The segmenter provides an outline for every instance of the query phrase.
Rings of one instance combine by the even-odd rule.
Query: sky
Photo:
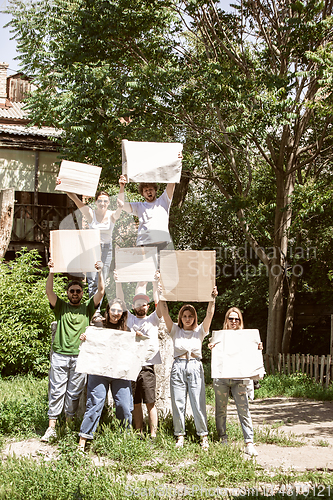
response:
[[[0,62],[4,62],[9,63],[9,67],[7,70],[7,75],[9,76],[16,73],[20,71],[19,61],[14,59],[17,54],[16,51],[16,40],[10,40],[11,36],[9,28],[5,28],[3,27],[6,23],[10,21],[11,16],[8,14],[0,13]],[[225,11],[231,10],[230,3],[231,0],[222,0],[218,3]],[[0,0],[0,10],[5,9],[7,0]]]

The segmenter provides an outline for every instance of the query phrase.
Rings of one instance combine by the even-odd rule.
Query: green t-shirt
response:
[[[61,354],[70,355],[79,355],[80,336],[90,324],[90,321],[95,311],[94,298],[92,297],[86,302],[83,303],[78,306],[74,306],[58,297],[56,303],[53,309],[57,323],[57,328],[53,344],[53,351]]]

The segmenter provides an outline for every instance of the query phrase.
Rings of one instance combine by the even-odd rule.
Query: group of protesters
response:
[[[96,209],[86,206],[74,193],[67,193],[86,218],[91,229],[101,229],[101,261],[95,263],[96,272],[88,275],[89,300],[83,302],[83,283],[79,280],[70,281],[67,286],[68,303],[58,297],[53,289],[53,260],[49,261],[49,274],[46,285],[46,293],[57,322],[57,328],[52,347],[51,364],[49,379],[49,425],[41,440],[46,442],[56,435],[56,422],[63,410],[67,420],[72,419],[76,412],[81,393],[86,383],[86,375],[75,371],[80,344],[86,340],[86,329],[92,321],[99,322],[105,328],[134,332],[137,337],[141,336],[157,347],[151,351],[155,355],[145,361],[136,381],[112,378],[104,376],[88,374],[86,410],[82,422],[79,435],[79,447],[84,450],[86,441],[92,439],[99,423],[109,386],[114,400],[116,417],[125,429],[132,427],[143,434],[143,402],[147,408],[151,440],[155,440],[158,426],[158,415],[156,407],[156,377],[153,365],[161,362],[158,346],[158,328],[162,315],[174,347],[174,359],[170,376],[170,389],[175,441],[176,448],[182,448],[184,444],[187,393],[190,400],[195,426],[203,451],[209,448],[206,408],[204,374],[202,362],[202,342],[209,332],[215,309],[215,300],[218,293],[216,285],[212,291],[204,321],[198,325],[197,313],[194,307],[188,304],[181,307],[176,324],[170,317],[166,300],[160,299],[159,272],[154,292],[155,311],[147,316],[150,301],[142,285],[137,287],[132,303],[133,313],[128,310],[125,304],[121,284],[116,285],[116,298],[109,300],[103,317],[100,310],[105,291],[105,280],[109,274],[112,255],[112,233],[114,225],[122,210],[139,217],[137,246],[156,246],[159,250],[167,247],[171,240],[168,228],[169,212],[175,185],[170,183],[161,196],[157,198],[157,184],[139,183],[139,191],[144,198],[143,202],[127,203],[124,199],[124,190],[127,180],[123,174],[119,180],[120,188],[116,211],[109,211],[109,195],[103,191],[96,193]],[[251,456],[257,455],[253,440],[253,430],[248,401],[247,379],[214,379],[216,425],[219,438],[222,444],[227,444],[226,423],[228,397],[231,390],[236,404],[245,442],[245,452]],[[223,328],[232,330],[244,328],[241,310],[234,307],[227,311]],[[215,345],[212,340],[207,347],[214,349]]]

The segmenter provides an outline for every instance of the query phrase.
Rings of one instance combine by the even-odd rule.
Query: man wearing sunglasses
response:
[[[46,284],[46,293],[57,322],[56,334],[52,345],[51,364],[49,376],[49,426],[41,440],[47,443],[51,437],[56,437],[55,427],[58,417],[64,408],[66,419],[71,419],[75,414],[81,393],[85,385],[86,375],[75,372],[77,358],[79,353],[80,335],[84,332],[104,295],[104,283],[101,262],[96,262],[95,267],[98,273],[98,289],[94,296],[87,301],[82,303],[83,291],[83,284],[79,281],[70,281],[67,286],[67,295],[69,302],[60,299],[53,290],[53,271],[54,264],[51,259],[48,264],[50,272]]]

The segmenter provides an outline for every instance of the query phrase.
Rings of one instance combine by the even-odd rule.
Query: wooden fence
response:
[[[331,355],[323,356],[305,354],[279,354],[276,356],[272,356],[268,354],[264,354],[264,362],[267,375],[268,374],[282,373],[284,374],[303,373],[314,379],[327,387],[333,379],[333,360]]]

